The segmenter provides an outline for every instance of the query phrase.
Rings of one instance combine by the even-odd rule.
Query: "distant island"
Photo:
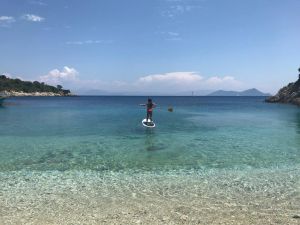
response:
[[[211,93],[206,96],[271,96],[270,94],[266,93],[264,93],[254,88],[253,89],[249,89],[244,91],[239,92],[237,91],[229,91],[219,90]]]
[[[280,89],[278,93],[274,96],[269,97],[271,98],[266,99],[266,102],[273,103],[287,103],[294,104],[300,106],[300,68],[298,69],[299,75],[297,76],[299,76],[298,80],[296,82],[288,84],[288,85]]]
[[[82,92],[81,93],[82,95],[99,96],[271,96],[271,94],[261,92],[258,90],[253,88],[253,89],[246,90],[241,92],[233,91],[227,91],[221,90],[217,91],[207,90],[187,91],[177,92],[151,92],[143,91],[145,92],[138,91],[116,92],[112,92],[101,90],[93,90]]]
[[[4,75],[0,75],[0,93],[5,96],[68,96],[72,95],[70,90],[65,90],[61,85],[57,85],[57,87],[51,86],[46,84],[42,82],[34,81],[35,82],[27,81],[23,81],[19,79],[13,79],[9,78]]]

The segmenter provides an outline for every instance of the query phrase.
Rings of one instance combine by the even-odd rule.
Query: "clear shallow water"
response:
[[[227,224],[297,224],[298,220],[292,217],[299,214],[300,172],[300,109],[294,106],[266,104],[263,98],[170,97],[154,97],[155,102],[160,106],[155,110],[154,117],[157,125],[156,129],[145,129],[140,122],[145,117],[145,109],[138,104],[146,101],[146,97],[95,97],[39,98],[10,98],[4,107],[0,107],[0,182],[0,212],[4,224],[61,224],[65,223],[74,224]],[[173,114],[167,111],[169,104],[175,108]]]
[[[264,98],[258,97],[155,97],[154,101],[159,105],[153,114],[157,127],[153,129],[143,128],[141,121],[145,115],[145,109],[138,105],[146,101],[146,97],[77,97],[55,98],[23,97],[9,99],[4,107],[0,107],[0,171],[25,170],[70,170],[129,171],[163,171],[181,169],[209,169],[213,168],[232,169],[266,168],[283,167],[299,165],[300,159],[300,109],[294,106],[285,105],[267,104],[263,102]],[[174,112],[167,112],[168,106],[174,106]]]

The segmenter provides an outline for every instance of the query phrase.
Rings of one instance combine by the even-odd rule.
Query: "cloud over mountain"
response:
[[[132,81],[132,82],[116,80],[108,81],[97,79],[92,80],[83,78],[79,76],[79,73],[74,67],[64,66],[62,70],[56,69],[51,70],[45,75],[39,77],[39,81],[55,85],[60,84],[67,88],[75,90],[100,90],[114,92],[126,92],[130,91],[143,92],[175,93],[184,91],[201,90],[230,89],[239,89],[243,88],[243,83],[230,76],[225,76],[223,77],[217,76],[205,78],[205,77],[196,72],[174,72],[158,74],[151,74],[146,76],[142,76]]]
[[[136,81],[137,86],[141,86],[145,89],[150,89],[160,91],[166,90],[173,91],[182,91],[212,89],[217,89],[221,88],[225,89],[229,89],[233,88],[234,89],[242,87],[242,83],[231,76],[223,76],[225,77],[218,76],[210,77],[206,78],[198,73],[196,72],[170,72],[172,73],[158,74],[150,75],[139,78],[137,82]]]

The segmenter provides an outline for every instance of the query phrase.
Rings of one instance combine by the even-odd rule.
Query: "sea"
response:
[[[225,169],[263,168],[300,165],[300,108],[291,105],[269,104],[264,102],[264,97],[154,97],[153,101],[157,104],[153,117],[156,127],[151,129],[143,127],[141,122],[146,113],[145,107],[138,105],[147,101],[147,97],[108,97],[30,97],[12,98],[7,101],[6,105],[0,108],[0,171],[21,170],[95,170],[99,171],[142,170],[160,171],[182,169],[192,169],[221,168]],[[167,110],[172,107],[173,113]]]
[[[248,208],[258,214],[267,208],[276,205],[284,214],[283,221],[299,212],[300,168],[300,108],[294,105],[265,103],[265,97],[202,97],[198,96],[188,97],[151,97],[157,106],[152,113],[156,128],[146,128],[141,124],[146,115],[146,108],[139,105],[147,102],[147,97],[125,96],[76,96],[74,97],[28,97],[8,98],[0,109],[0,175],[6,182],[0,182],[0,200],[7,202],[12,201],[25,186],[17,186],[33,180],[33,185],[41,184],[41,189],[48,186],[55,193],[66,186],[78,186],[79,180],[92,190],[95,186],[103,188],[98,192],[105,193],[105,199],[109,198],[116,199],[117,192],[126,203],[126,196],[132,200],[136,193],[144,192],[153,199],[159,195],[160,188],[165,188],[161,195],[173,199],[181,199],[183,195],[187,199],[198,198],[199,202],[206,202],[208,208],[213,207],[207,202],[218,204],[214,200],[219,199],[221,205],[234,203],[239,206],[244,199],[256,199],[258,205]],[[64,176],[71,176],[68,183],[64,183]],[[32,187],[28,187],[27,193],[32,193]],[[89,183],[98,179],[97,185]],[[52,176],[62,178],[60,182]],[[20,204],[16,202],[6,208]],[[49,176],[47,183],[43,176]],[[8,181],[15,182],[8,186]],[[129,195],[123,196],[124,190]],[[242,202],[245,207],[248,203]]]

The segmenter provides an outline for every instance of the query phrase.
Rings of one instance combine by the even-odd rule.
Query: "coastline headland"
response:
[[[34,82],[28,81],[23,81],[19,79],[14,79],[7,77],[4,75],[0,75],[0,96],[7,97],[11,97],[32,96],[72,96],[75,94],[72,94],[70,90],[64,89],[61,85],[57,85],[56,87],[43,83],[45,82],[32,81]]]
[[[296,105],[300,106],[300,67],[299,70],[299,77],[297,81],[293,83],[291,83],[284,87],[279,90],[277,94],[266,99],[266,102],[273,103],[287,103]]]

